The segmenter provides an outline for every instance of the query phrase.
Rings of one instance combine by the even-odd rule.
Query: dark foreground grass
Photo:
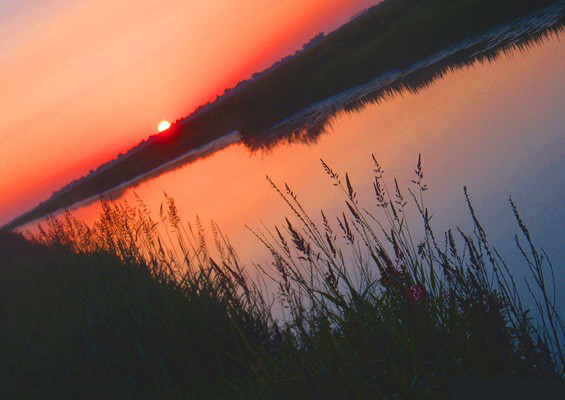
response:
[[[441,236],[432,230],[424,199],[425,186],[421,164],[417,166],[413,187],[403,194],[395,183],[390,194],[379,165],[375,162],[373,211],[360,205],[347,175],[343,179],[326,165],[322,165],[337,187],[344,192],[347,211],[332,223],[322,214],[319,225],[306,214],[291,189],[277,189],[292,210],[294,217],[272,232],[255,232],[273,254],[270,265],[255,266],[259,276],[251,278],[217,227],[212,227],[216,244],[215,259],[211,258],[199,220],[195,226],[182,223],[173,200],[169,198],[155,223],[141,199],[136,206],[104,203],[99,222],[90,227],[67,214],[62,220],[51,219],[30,242],[17,235],[3,233],[0,239],[0,391],[6,399],[73,399],[308,398],[317,399],[410,398],[447,398],[450,377],[563,377],[563,325],[556,308],[553,269],[544,252],[536,247],[513,204],[522,237],[517,242],[531,273],[529,289],[536,299],[536,318],[531,318],[514,284],[511,270],[495,252],[469,203],[474,223],[473,232],[448,232]],[[411,204],[422,217],[422,229],[409,229],[406,213]],[[284,315],[272,305],[263,283],[275,282],[277,304],[283,305]]]

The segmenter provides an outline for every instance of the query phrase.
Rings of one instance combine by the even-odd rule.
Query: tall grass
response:
[[[426,184],[420,159],[410,188],[402,191],[396,180],[387,181],[378,162],[374,160],[373,205],[362,205],[347,174],[338,174],[322,161],[323,168],[344,198],[346,211],[332,219],[321,212],[320,223],[306,212],[291,188],[270,183],[293,212],[284,225],[270,230],[251,230],[271,253],[270,263],[254,265],[255,277],[242,265],[230,243],[213,223],[214,250],[207,246],[202,222],[182,223],[174,200],[167,196],[158,216],[153,217],[139,197],[135,205],[103,202],[99,220],[91,227],[66,213],[62,219],[49,218],[28,243],[13,237],[0,239],[0,252],[13,241],[19,249],[0,262],[3,314],[6,322],[1,328],[3,347],[2,381],[11,397],[48,398],[74,397],[89,398],[371,398],[447,398],[450,377],[563,377],[565,328],[556,303],[554,269],[544,251],[536,247],[514,203],[510,202],[521,236],[514,239],[530,271],[528,288],[536,307],[534,319],[517,287],[511,270],[491,244],[465,192],[474,227],[472,231],[450,230],[441,235],[432,228],[430,214],[425,204]],[[411,207],[421,216],[420,229],[407,216]],[[284,311],[275,312],[277,303]]]

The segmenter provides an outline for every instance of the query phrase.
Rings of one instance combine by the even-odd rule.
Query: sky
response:
[[[349,20],[354,15],[379,1],[375,0],[51,0],[1,0],[0,5],[0,160],[0,226],[44,200],[54,191],[153,134],[161,120],[174,120],[188,115],[201,104],[214,100],[218,94],[298,49],[316,34],[333,30]]]

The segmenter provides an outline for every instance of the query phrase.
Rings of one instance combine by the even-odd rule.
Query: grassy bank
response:
[[[270,398],[355,399],[372,398],[447,398],[450,377],[554,377],[563,375],[563,324],[556,310],[553,269],[544,252],[537,248],[513,203],[519,236],[517,242],[532,275],[528,278],[539,309],[527,310],[514,284],[511,266],[503,263],[468,203],[475,227],[472,232],[452,231],[441,234],[433,230],[425,203],[426,184],[420,162],[411,187],[401,191],[394,181],[385,181],[379,164],[374,162],[374,198],[371,205],[361,205],[348,178],[323,165],[337,191],[343,191],[345,213],[329,220],[322,213],[320,226],[305,212],[291,189],[274,187],[288,204],[292,216],[272,232],[255,232],[273,256],[267,264],[245,269],[217,227],[213,226],[216,250],[207,248],[201,223],[191,224],[181,221],[174,201],[168,197],[159,215],[153,218],[140,198],[135,206],[105,203],[96,225],[88,226],[68,215],[60,220],[50,220],[30,242],[10,233],[0,235],[0,358],[0,390],[7,398],[56,399],[66,398],[105,399]],[[422,216],[419,226],[405,218],[410,207]],[[265,286],[277,288],[268,294]]]
[[[230,132],[239,131],[245,143],[255,148],[268,140],[269,129],[307,107],[356,86],[363,84],[388,71],[407,68],[417,62],[463,40],[483,33],[489,29],[523,16],[542,7],[560,1],[550,0],[386,0],[369,12],[345,25],[314,46],[286,60],[257,78],[248,82],[239,89],[231,92],[196,115],[179,121],[167,132],[120,158],[106,169],[101,169],[79,180],[78,184],[64,190],[26,214],[7,225],[14,228],[55,211],[112,189],[208,143]]]

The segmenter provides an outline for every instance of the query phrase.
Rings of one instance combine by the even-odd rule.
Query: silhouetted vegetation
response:
[[[59,220],[51,218],[29,242],[13,234],[0,234],[0,392],[6,398],[52,399],[71,398],[138,399],[142,398],[303,399],[447,398],[450,377],[563,377],[565,329],[557,308],[552,266],[546,254],[535,245],[517,209],[511,201],[520,234],[515,240],[531,273],[529,279],[535,312],[529,311],[515,286],[511,267],[502,260],[486,235],[467,196],[474,227],[470,233],[460,229],[441,234],[433,229],[425,202],[427,187],[419,159],[412,186],[405,191],[386,178],[375,160],[373,206],[361,205],[348,175],[341,175],[322,163],[333,184],[344,194],[344,214],[329,219],[323,212],[318,223],[307,214],[290,188],[273,185],[292,211],[290,219],[270,233],[254,231],[272,255],[269,263],[256,266],[257,277],[252,278],[216,225],[212,225],[217,251],[207,247],[201,222],[183,223],[173,199],[167,197],[158,217],[153,217],[139,198],[136,205],[103,203],[99,220],[91,227],[67,214]],[[275,304],[285,311],[278,314],[265,287],[276,287]],[[406,219],[410,208],[422,216],[420,225]]]
[[[13,228],[62,208],[103,193],[153,170],[164,164],[231,132],[238,130],[245,144],[254,149],[272,145],[282,138],[298,137],[302,140],[312,140],[323,131],[330,115],[340,110],[353,110],[402,90],[415,90],[428,84],[451,68],[457,68],[478,60],[491,58],[510,45],[521,46],[563,29],[563,0],[387,0],[325,37],[317,37],[296,55],[288,58],[251,80],[242,83],[212,104],[204,106],[188,118],[178,120],[165,134],[154,136],[118,159],[65,188],[30,212],[8,224],[5,228]],[[535,29],[522,31],[522,38],[500,39],[496,46],[492,46],[492,37],[474,43],[413,71],[398,74],[391,82],[385,82],[351,98],[341,99],[313,116],[289,119],[309,107],[394,71],[404,72],[419,62],[463,41],[477,37],[489,30],[551,4],[559,8],[559,18],[541,32]]]

